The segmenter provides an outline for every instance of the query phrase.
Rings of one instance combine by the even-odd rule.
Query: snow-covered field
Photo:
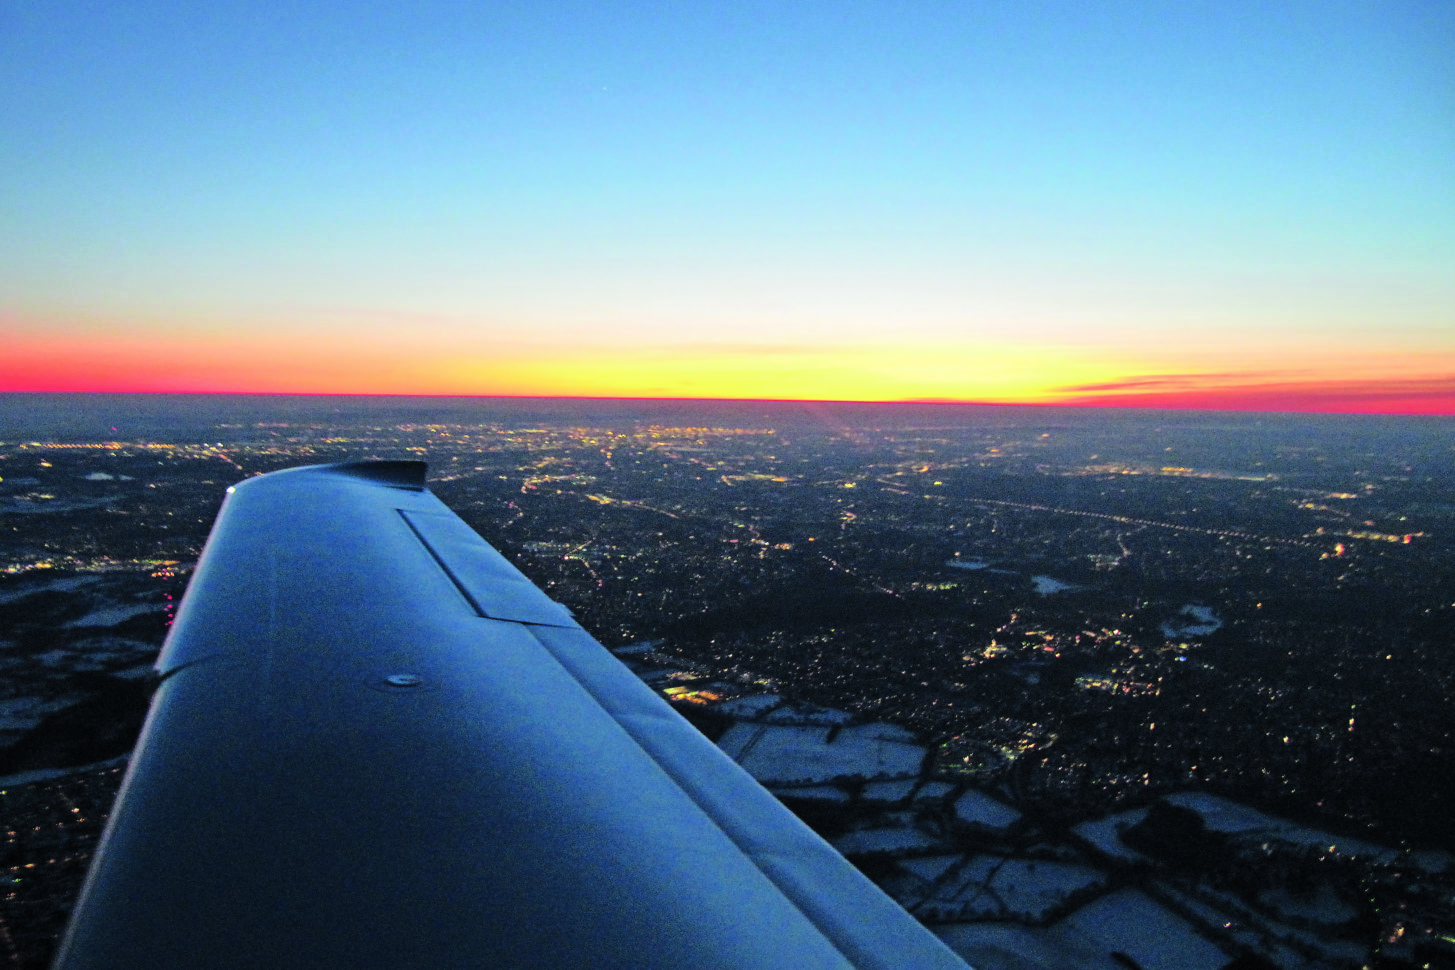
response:
[[[23,582],[15,589],[0,594],[0,604],[15,602],[40,592],[71,592],[101,581],[103,577],[96,575],[79,575],[45,580]]]
[[[861,797],[867,801],[872,801],[894,803],[906,799],[912,794],[917,783],[917,779],[910,778],[900,780],[873,782],[865,785],[862,792]]]
[[[905,741],[905,729],[879,724],[850,726],[839,729],[832,742],[828,740],[831,728],[814,725],[779,725],[739,722],[728,729],[717,744],[760,782],[778,784],[826,782],[838,777],[855,776],[865,778],[912,778],[919,776],[927,751],[923,746]]]
[[[1119,838],[1119,833],[1141,822],[1148,812],[1148,808],[1139,808],[1103,817],[1096,820],[1080,823],[1072,828],[1074,833],[1108,856],[1120,858],[1130,861],[1147,861],[1147,857],[1125,845]]]
[[[142,614],[160,611],[160,607],[152,602],[141,604],[115,605],[93,610],[83,617],[67,624],[68,627],[110,627]]]
[[[752,719],[779,706],[784,702],[782,697],[774,694],[757,694],[737,698],[718,705],[715,710],[730,717],[742,719]]]
[[[1329,847],[1346,856],[1355,856],[1383,862],[1396,862],[1402,855],[1395,850],[1352,838],[1339,837],[1266,814],[1250,807],[1229,801],[1214,795],[1198,792],[1181,792],[1167,796],[1165,801],[1198,811],[1210,830],[1232,834],[1252,834],[1265,835],[1298,844]]]
[[[1190,924],[1173,914],[1140,891],[1133,889],[1123,889],[1105,896],[1070,915],[1061,924],[1087,938],[1101,943],[1105,950],[1125,953],[1147,970],[1218,970],[1229,962],[1230,956],[1198,935]]]
[[[924,784],[915,794],[915,802],[944,799],[954,790],[954,786],[948,782],[940,781],[931,781]]]
[[[1087,866],[1049,861],[1021,859],[1006,859],[993,876],[988,887],[1001,899],[1009,912],[1033,919],[1039,918],[1062,902],[1073,892],[1106,884],[1106,878],[1100,871]]]
[[[1127,970],[1126,965],[1114,960],[1104,945],[1060,924],[1045,928],[1024,927],[1015,924],[990,922],[949,924],[931,927],[932,931],[977,970]]]
[[[934,882],[940,878],[954,865],[962,861],[963,856],[958,854],[923,856],[904,859],[899,862],[900,867],[928,884]]]
[[[968,917],[1031,921],[1047,919],[1072,893],[1106,885],[1106,876],[1097,869],[1084,865],[1036,859],[1009,858],[993,855],[976,855],[960,865],[943,865],[932,881],[937,884],[925,901]],[[910,872],[920,876],[920,871],[901,863]]]
[[[76,694],[68,694],[49,699],[34,695],[17,696],[0,700],[0,731],[21,731],[32,727],[48,714],[64,709],[80,700],[82,695]]]
[[[1083,589],[1083,587],[1045,575],[1033,575],[1032,580],[1035,592],[1040,595],[1050,595],[1058,592]]]
[[[941,846],[939,840],[913,827],[888,827],[865,829],[849,832],[832,840],[832,844],[843,854],[852,855],[918,850],[932,850]]]
[[[833,709],[785,704],[761,715],[760,719],[769,723],[803,725],[807,724],[820,725],[846,725],[852,720],[852,715],[847,712]]]
[[[965,822],[996,830],[1005,830],[1021,819],[1021,812],[986,794],[974,789],[969,789],[954,802],[954,809],[958,818]]]

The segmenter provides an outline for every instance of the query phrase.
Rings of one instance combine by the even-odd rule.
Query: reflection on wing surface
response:
[[[421,463],[381,462],[300,468],[251,479],[231,490],[158,664],[161,679],[149,720],[57,966],[82,967],[732,967],[965,967],[960,961],[694,730],[426,489]]]

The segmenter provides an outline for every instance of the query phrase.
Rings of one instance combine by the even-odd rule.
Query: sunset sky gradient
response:
[[[277,7],[227,0],[202,3],[0,1],[0,389],[923,400],[1455,414],[1455,5],[1444,2],[1038,2],[1030,0],[887,2],[306,2]]]

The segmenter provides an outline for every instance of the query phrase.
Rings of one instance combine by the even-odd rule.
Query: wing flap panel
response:
[[[571,627],[577,626],[565,607],[551,600],[512,564],[486,543],[454,514],[400,510],[403,517],[482,616],[524,623]]]

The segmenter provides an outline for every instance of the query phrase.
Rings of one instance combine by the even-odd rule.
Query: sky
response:
[[[1442,0],[1101,2],[1026,0],[677,0],[673,2],[240,2],[0,0],[0,389],[918,400],[1455,414],[1455,5]]]

